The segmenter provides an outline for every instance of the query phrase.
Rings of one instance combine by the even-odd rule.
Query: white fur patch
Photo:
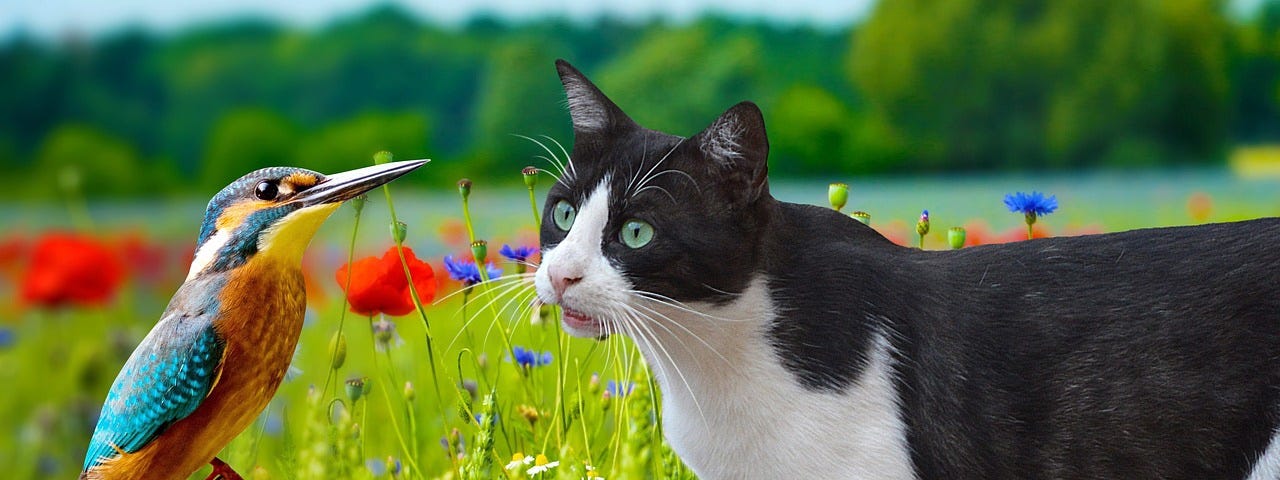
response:
[[[648,306],[661,314],[654,317],[646,338],[636,343],[655,372],[663,391],[663,425],[668,442],[701,479],[770,478],[915,479],[892,373],[892,353],[887,339],[878,335],[872,343],[871,361],[856,384],[837,394],[807,390],[783,366],[764,335],[775,314],[764,279],[757,278],[738,299],[724,306],[688,305],[703,315],[652,302]]]
[[[597,93],[587,84],[580,79],[572,76],[566,76],[563,81],[573,126],[578,130],[591,131],[602,131],[607,125],[609,120],[606,105],[601,103]]]
[[[1273,436],[1267,448],[1263,453],[1256,461],[1247,480],[1275,480],[1280,479],[1280,429]]]

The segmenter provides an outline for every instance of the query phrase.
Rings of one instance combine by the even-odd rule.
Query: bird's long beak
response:
[[[428,163],[429,159],[393,162],[371,166],[326,176],[324,180],[300,193],[295,199],[304,206],[309,206],[346,201],[393,180]]]

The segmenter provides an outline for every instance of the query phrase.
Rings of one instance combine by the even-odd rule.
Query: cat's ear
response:
[[[695,146],[705,158],[712,162],[712,170],[722,176],[726,174],[729,181],[725,185],[730,189],[727,193],[751,202],[767,192],[767,159],[769,147],[762,112],[753,102],[744,101],[729,109],[704,130],[690,139],[689,144]]]
[[[619,127],[634,127],[634,122],[579,71],[563,59],[559,59],[555,63],[565,91],[575,134],[585,133],[592,134],[607,132]]]

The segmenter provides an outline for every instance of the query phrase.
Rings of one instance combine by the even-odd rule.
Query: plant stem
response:
[[[358,209],[356,215],[348,250],[347,261],[348,268],[343,288],[343,306],[340,313],[338,331],[341,336],[345,320],[345,316],[350,306],[349,299],[347,295],[349,291],[351,282],[354,259],[354,251],[361,219],[362,217],[362,209]],[[327,395],[330,382],[337,374],[336,370],[331,368],[330,374],[326,379],[325,385],[321,392]],[[330,354],[330,365],[333,366],[334,355],[337,353],[331,349]],[[334,394],[336,395],[336,384]]]
[[[396,239],[396,248],[415,308],[424,326],[424,334],[428,356],[429,366],[432,377],[432,390],[437,403],[442,429],[447,425],[447,419],[445,415],[445,407],[439,387],[440,379],[437,369],[434,353],[433,341],[429,321],[413,280],[404,252],[403,243],[400,239]],[[399,221],[394,206],[388,185],[383,184],[382,188],[387,202],[393,226]],[[412,454],[415,458],[418,452],[413,451]],[[414,466],[416,470],[416,460]],[[389,397],[387,401],[390,404]]]

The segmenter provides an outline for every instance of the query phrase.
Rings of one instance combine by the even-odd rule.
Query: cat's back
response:
[[[920,300],[923,316],[903,323],[914,341],[904,347],[915,361],[906,376],[921,386],[908,393],[907,405],[917,413],[916,441],[923,470],[937,474],[1025,474],[1051,471],[1054,478],[1244,478],[1272,441],[1280,409],[1280,251],[1271,240],[1280,235],[1280,218],[1244,222],[1138,230],[1111,234],[1045,239],[943,252],[917,252],[914,263],[932,282]],[[986,440],[956,444],[937,440],[944,437]]]

